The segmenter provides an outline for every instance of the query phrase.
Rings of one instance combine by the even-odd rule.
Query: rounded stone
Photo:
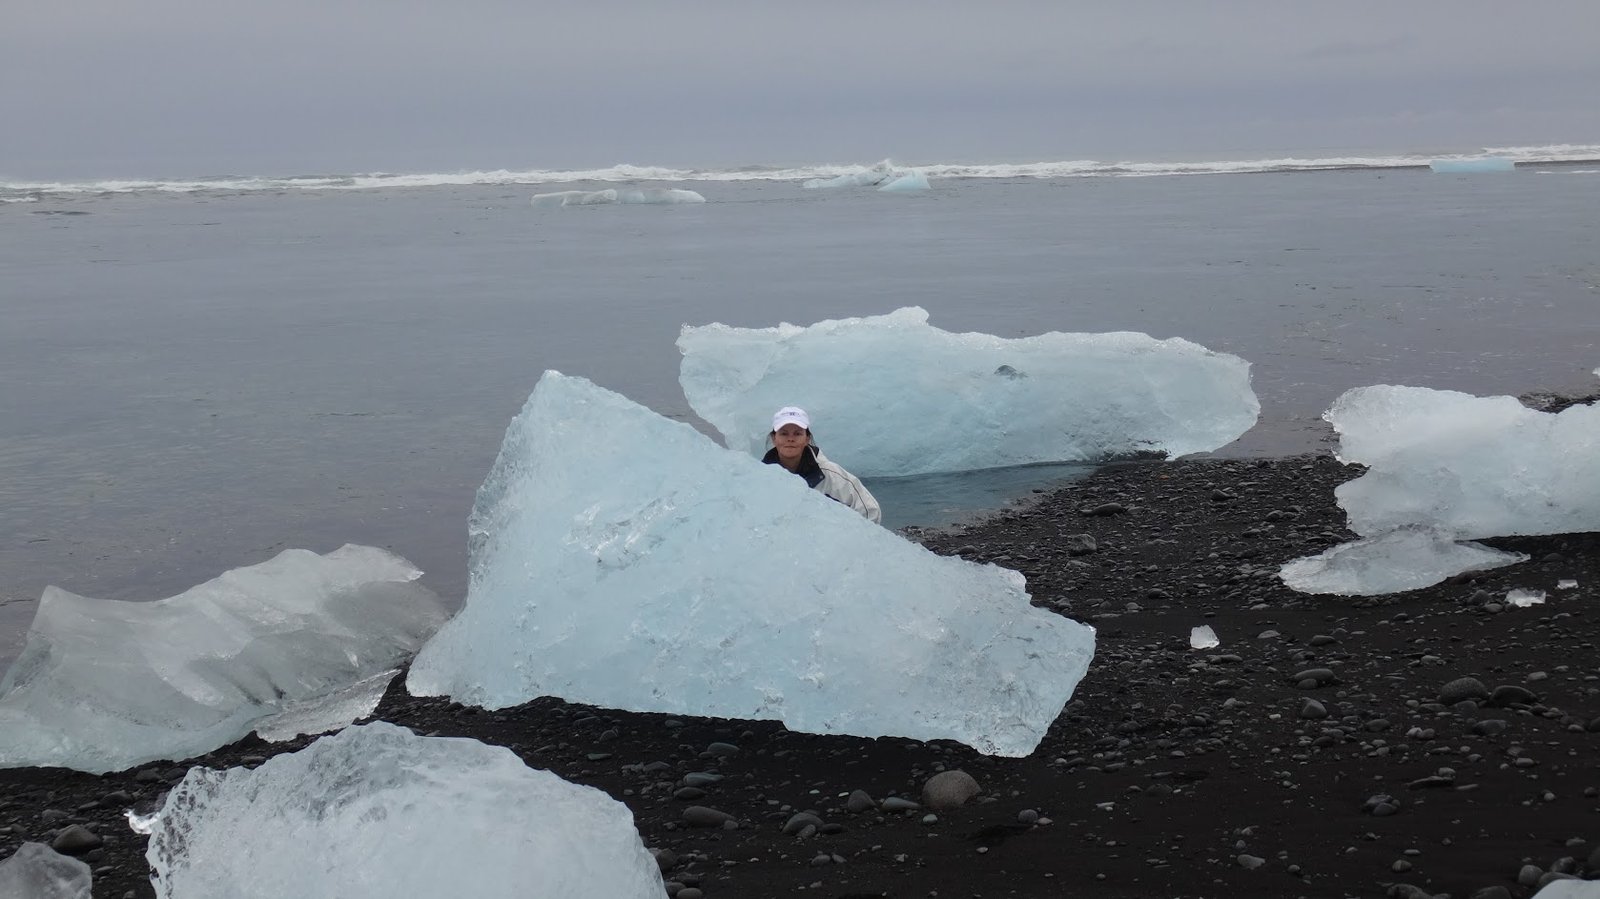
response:
[[[1473,700],[1487,698],[1490,694],[1488,689],[1479,679],[1472,677],[1461,677],[1446,683],[1439,691],[1439,701],[1447,705],[1466,700]]]
[[[960,807],[980,793],[981,789],[975,778],[963,771],[958,769],[941,772],[929,779],[923,787],[923,804],[935,809],[940,809]]]

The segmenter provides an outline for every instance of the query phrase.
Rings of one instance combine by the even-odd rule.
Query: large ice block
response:
[[[678,343],[682,358],[679,378],[692,409],[722,433],[728,446],[758,455],[764,451],[774,409],[797,404],[810,412],[816,441],[836,461],[861,476],[897,476],[1102,458],[1141,451],[1160,451],[1172,456],[1215,449],[1236,439],[1253,425],[1261,407],[1250,385],[1249,363],[1178,338],[1159,340],[1141,333],[1051,333],[1012,339],[979,333],[951,333],[929,325],[925,310],[911,306],[886,315],[752,329],[716,324],[683,327]]]
[[[266,733],[314,732],[343,725],[372,709],[370,703],[383,692],[371,680],[403,665],[446,616],[436,596],[416,582],[421,573],[406,560],[377,548],[349,545],[322,556],[304,549],[288,549],[267,562],[231,571],[176,596],[148,603],[88,599],[53,587],[45,590],[21,655],[0,682],[0,767],[59,766],[101,774],[158,759],[183,759],[223,746],[261,728]],[[278,715],[289,716],[281,727],[273,722]]]
[[[778,719],[796,731],[957,740],[990,754],[1025,755],[1035,747],[1082,677],[1093,651],[1093,629],[1031,606],[1020,574],[933,554],[825,497],[785,470],[721,448],[686,424],[674,422],[583,380],[547,371],[508,431],[496,462],[479,492],[470,523],[470,581],[465,607],[425,645],[409,671],[408,687],[416,695],[443,695],[487,708],[503,708],[546,695],[612,708],[747,719]]]
[[[1335,551],[1346,558],[1324,570],[1301,559],[1283,569],[1288,585],[1307,592],[1378,593],[1426,586],[1463,571],[1517,561],[1479,546],[1462,552],[1450,545],[1458,541],[1501,536],[1600,531],[1600,405],[1575,405],[1555,414],[1530,409],[1509,396],[1487,397],[1422,388],[1380,385],[1347,390],[1324,415],[1340,436],[1340,460],[1367,466],[1367,472],[1335,490],[1353,531],[1383,546],[1409,546],[1410,555],[1338,547],[1320,557],[1332,561]],[[1380,571],[1355,571],[1369,560],[1375,565],[1411,573],[1401,578],[1405,586],[1379,589],[1386,576]],[[1351,589],[1375,576],[1369,588]]]
[[[24,842],[10,857],[0,862],[0,899],[91,899],[92,872],[89,866],[83,861],[62,855],[42,843]]]
[[[885,186],[907,176],[915,175],[922,178],[926,183],[926,177],[916,170],[899,168],[890,159],[885,159],[873,165],[827,178],[813,178],[801,183],[804,189],[822,189]]]
[[[532,897],[614,897],[618,899],[659,899],[664,889],[657,864],[644,848],[628,808],[594,788],[572,784],[547,771],[527,768],[512,751],[463,738],[426,738],[382,721],[319,739],[303,750],[276,756],[253,770],[193,768],[172,791],[154,821],[146,856],[155,873],[156,893],[164,899],[331,897],[471,896],[475,899],[528,899]]]

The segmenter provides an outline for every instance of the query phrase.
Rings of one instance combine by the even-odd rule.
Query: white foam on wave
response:
[[[503,169],[434,173],[387,173],[329,174],[283,177],[225,176],[169,180],[139,179],[40,182],[0,181],[0,193],[93,194],[147,192],[342,190],[488,185],[537,185],[588,182],[800,182],[854,175],[872,168],[862,164],[823,164],[783,167],[751,166],[721,169],[696,169],[624,164],[592,169]],[[1359,169],[1426,168],[1432,160],[1490,155],[1511,158],[1518,164],[1600,162],[1600,145],[1557,144],[1551,145],[1486,148],[1471,153],[1262,157],[1241,159],[1157,161],[1111,161],[1084,159],[1014,163],[937,162],[913,167],[930,179],[1041,179],[1103,177],[1146,177],[1207,174],[1234,174]]]

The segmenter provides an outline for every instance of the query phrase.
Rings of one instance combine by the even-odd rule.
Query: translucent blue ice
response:
[[[10,857],[0,862],[0,899],[91,899],[92,872],[89,866],[83,861],[57,853],[49,846],[35,842],[24,842]]]
[[[408,688],[417,695],[444,695],[475,705],[500,709],[547,695],[610,708],[747,719],[777,719],[796,731],[957,740],[990,754],[1023,756],[1035,747],[1082,677],[1093,651],[1093,629],[1030,605],[1022,576],[1012,571],[934,554],[831,500],[783,469],[719,447],[704,435],[579,378],[547,372],[510,426],[495,464],[479,491],[469,526],[470,580],[465,607],[426,644],[410,669]]]
[[[259,728],[277,737],[338,727],[371,710],[393,670],[403,665],[446,616],[435,595],[415,582],[420,573],[405,560],[377,548],[348,545],[325,555],[294,548],[258,565],[233,570],[174,597],[150,602],[95,600],[47,587],[21,654],[0,683],[0,767],[59,766],[100,774],[155,760],[188,758],[233,742]]]
[[[172,791],[154,821],[146,854],[161,899],[280,899],[284,897],[473,897],[477,899],[525,899],[532,896],[656,899],[664,895],[659,868],[642,843],[628,808],[595,788],[572,784],[547,771],[528,768],[512,751],[463,738],[424,738],[388,723],[375,722],[320,739],[298,752],[279,754],[253,770],[193,768]]]
[[[1454,547],[1456,541],[1502,536],[1600,531],[1600,405],[1574,405],[1557,414],[1536,411],[1508,396],[1486,397],[1423,388],[1380,385],[1346,391],[1324,415],[1340,435],[1339,459],[1368,466],[1365,474],[1338,487],[1335,497],[1348,514],[1350,528],[1367,539],[1314,557],[1322,567],[1294,562],[1284,568],[1285,582],[1303,591],[1372,594],[1426,586],[1460,572],[1520,560],[1479,546],[1465,553]]]
[[[926,185],[926,176],[915,170],[898,168],[891,160],[885,159],[871,166],[827,178],[815,178],[804,181],[802,187],[808,189],[821,189],[884,186],[909,176],[918,176]]]
[[[878,187],[878,191],[895,193],[924,191],[930,189],[930,183],[925,174],[918,170],[895,177]]]
[[[728,446],[754,454],[764,453],[773,410],[795,404],[809,411],[817,442],[833,460],[862,476],[895,476],[1052,462],[1093,460],[1138,451],[1160,451],[1172,456],[1215,449],[1236,439],[1256,422],[1260,405],[1251,387],[1248,362],[1178,338],[1158,340],[1142,333],[1048,334],[1011,339],[978,333],[954,334],[929,325],[924,309],[911,307],[880,316],[751,329],[715,324],[682,328],[680,382],[692,409],[722,433]]]

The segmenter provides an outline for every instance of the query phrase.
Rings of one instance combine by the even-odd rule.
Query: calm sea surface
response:
[[[427,569],[427,582],[454,601],[465,590],[465,517],[508,423],[545,368],[585,376],[674,418],[693,420],[677,384],[679,326],[717,321],[748,327],[874,314],[920,304],[939,328],[1012,337],[1051,331],[1135,331],[1186,338],[1251,360],[1263,421],[1227,453],[1284,454],[1330,445],[1318,416],[1344,388],[1395,382],[1487,394],[1544,388],[1593,389],[1600,346],[1600,174],[1552,165],[1496,175],[1453,176],[1406,170],[1119,178],[940,180],[924,195],[804,190],[795,182],[694,183],[706,205],[531,208],[526,185],[85,195],[0,204],[0,662],[14,654],[45,584],[105,599],[157,599],[293,546],[326,551],[348,541],[389,547]],[[992,505],[1073,471],[1061,469],[881,485],[894,523],[947,521],[953,509]]]

